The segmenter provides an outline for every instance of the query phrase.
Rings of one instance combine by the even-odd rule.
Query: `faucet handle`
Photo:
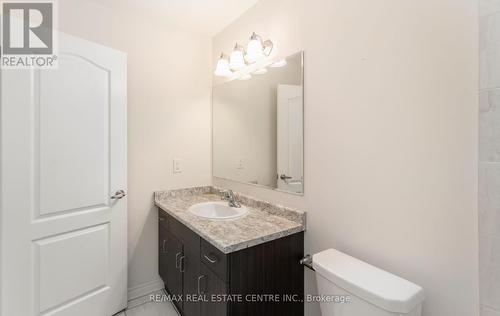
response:
[[[230,207],[234,207],[239,208],[241,207],[241,205],[237,200],[237,199],[232,190],[227,190],[222,193],[222,200],[227,200]]]
[[[230,190],[225,190],[227,191],[222,191],[221,194],[221,199],[224,200],[228,200],[230,199],[232,195],[232,191]]]

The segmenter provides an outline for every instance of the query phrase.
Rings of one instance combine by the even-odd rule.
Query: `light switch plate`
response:
[[[174,159],[173,162],[173,173],[182,173],[181,160],[179,159]]]

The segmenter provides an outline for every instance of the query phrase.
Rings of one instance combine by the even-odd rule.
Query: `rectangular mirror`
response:
[[[248,80],[233,80],[216,85],[213,89],[213,176],[217,177],[303,195],[304,189],[303,158],[304,139],[303,132],[303,51],[285,58],[286,63],[281,63],[280,67],[267,67],[267,73],[255,74]]]

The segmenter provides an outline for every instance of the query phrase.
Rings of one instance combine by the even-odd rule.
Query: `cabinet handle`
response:
[[[179,271],[182,273],[186,272],[185,271],[185,266],[184,261],[185,257],[184,254],[181,258],[180,256],[179,263]]]
[[[163,240],[162,248],[162,252],[164,253],[168,253],[167,249],[166,248],[166,240]]]
[[[209,261],[211,264],[212,262],[212,264],[217,262],[217,258],[213,259],[210,257],[210,253],[209,255],[204,254],[205,259]]]
[[[176,262],[176,268],[179,268],[179,261],[178,257],[183,254],[181,253],[183,252],[178,252],[176,255],[176,260],[175,258]]]
[[[206,276],[204,275],[202,275],[198,277],[198,295],[200,295],[204,294],[204,291],[201,290],[201,280],[205,278]]]

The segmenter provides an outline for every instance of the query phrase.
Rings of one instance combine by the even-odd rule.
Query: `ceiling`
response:
[[[107,6],[125,6],[138,11],[169,22],[180,27],[203,34],[214,35],[219,32],[248,9],[258,2],[258,0],[93,0]]]

